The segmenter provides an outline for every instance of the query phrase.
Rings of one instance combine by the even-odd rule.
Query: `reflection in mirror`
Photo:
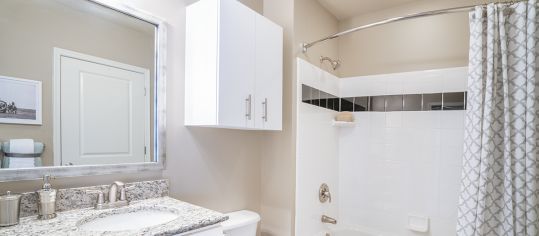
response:
[[[1,0],[0,5],[0,81],[0,147],[1,167],[10,169],[49,166],[91,165],[149,162],[155,162],[155,105],[156,25],[86,0]]]

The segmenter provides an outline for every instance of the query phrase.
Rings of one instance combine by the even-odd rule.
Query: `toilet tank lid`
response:
[[[224,231],[227,231],[231,229],[235,229],[241,227],[252,224],[257,224],[260,220],[260,216],[255,212],[250,211],[246,210],[240,210],[242,211],[238,211],[225,214],[225,215],[229,217],[229,219],[221,223],[222,226]]]

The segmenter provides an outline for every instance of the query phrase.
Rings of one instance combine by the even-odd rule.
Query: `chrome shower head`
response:
[[[320,62],[322,65],[324,61],[329,61],[334,71],[335,70],[339,68],[341,63],[340,60],[334,60],[328,57],[322,56],[320,58]]]

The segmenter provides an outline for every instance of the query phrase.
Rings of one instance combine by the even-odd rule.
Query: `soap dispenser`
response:
[[[56,205],[56,200],[57,190],[52,188],[50,182],[51,176],[45,175],[43,178],[44,183],[41,190],[36,191],[38,198],[38,219],[44,220],[51,219],[56,217],[55,209]]]

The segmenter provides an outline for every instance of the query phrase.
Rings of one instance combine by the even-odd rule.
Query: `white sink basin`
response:
[[[161,210],[155,210],[152,209],[148,210],[141,210],[133,212],[118,213],[86,221],[78,226],[80,230],[91,231],[121,231],[142,229],[167,223],[178,218],[178,215],[169,211]]]

